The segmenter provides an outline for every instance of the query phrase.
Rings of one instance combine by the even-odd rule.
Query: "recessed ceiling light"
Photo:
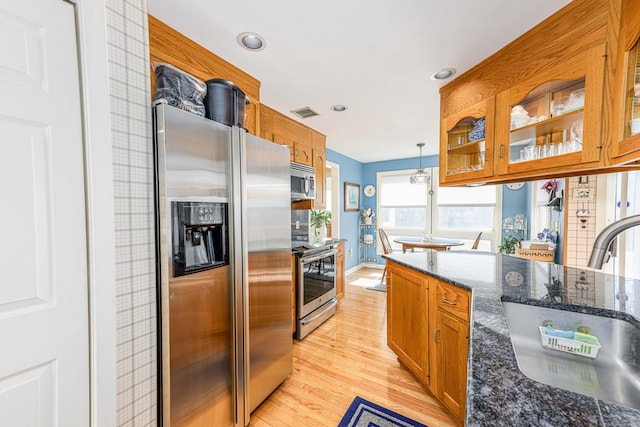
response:
[[[266,45],[265,39],[260,35],[256,33],[252,32],[244,32],[239,34],[236,39],[239,44],[244,48],[251,51],[259,51],[265,49]]]
[[[330,106],[331,110],[338,112],[342,112],[346,110],[347,108],[347,106],[341,104],[337,104],[337,105]]]
[[[443,80],[452,77],[456,72],[457,71],[453,68],[444,68],[434,73],[430,76],[432,80]]]

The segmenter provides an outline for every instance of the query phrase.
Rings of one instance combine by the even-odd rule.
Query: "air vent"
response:
[[[309,107],[306,107],[295,110],[290,111],[303,119],[319,115],[320,114],[316,112]]]

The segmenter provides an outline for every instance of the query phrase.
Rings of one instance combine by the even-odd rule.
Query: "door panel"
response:
[[[4,205],[0,212],[3,241],[0,251],[0,267],[4,274],[0,295],[0,334],[3,350],[0,354],[0,418],[2,425],[65,426],[89,426],[88,306],[86,240],[82,127],[75,26],[74,5],[63,1],[26,0],[18,2],[3,2],[0,8],[0,93],[4,94],[0,108],[0,197]]]

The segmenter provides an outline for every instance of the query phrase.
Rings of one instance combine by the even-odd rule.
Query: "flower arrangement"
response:
[[[552,243],[554,246],[557,242],[558,238],[558,232],[554,230],[550,230],[549,228],[544,228],[541,233],[540,231],[536,236],[539,241]]]
[[[541,189],[545,190],[547,193],[551,193],[556,191],[557,189],[557,183],[555,179],[554,180],[550,180],[546,182],[542,185]]]

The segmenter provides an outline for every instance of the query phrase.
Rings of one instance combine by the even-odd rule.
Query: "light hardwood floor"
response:
[[[337,314],[327,321],[302,341],[294,340],[293,353],[293,373],[267,400],[252,413],[250,426],[294,427],[336,426],[356,395],[432,427],[457,425],[446,411],[413,376],[408,370],[399,364],[395,355],[386,345],[386,293],[364,289],[376,278],[380,278],[382,271],[375,269],[361,269],[347,276],[346,296],[340,301]]]

